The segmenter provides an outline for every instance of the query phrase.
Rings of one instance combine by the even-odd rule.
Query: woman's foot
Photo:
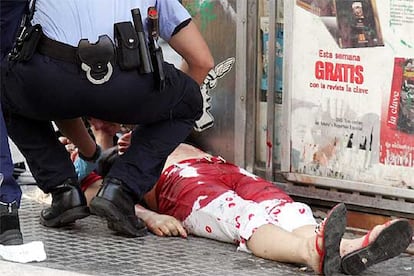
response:
[[[313,256],[310,262],[312,269],[319,274],[328,275],[332,275],[337,273],[340,271],[341,263],[341,259],[339,250],[341,240],[346,228],[346,209],[345,204],[341,203],[331,209],[326,218],[320,225],[317,230],[316,237],[309,246],[313,247],[311,251]]]
[[[396,219],[381,225],[376,226],[363,237],[357,240],[351,241],[345,246],[341,262],[341,266],[344,273],[354,275],[358,274],[374,264],[390,259],[404,252],[411,242],[413,234],[413,230],[406,219]]]

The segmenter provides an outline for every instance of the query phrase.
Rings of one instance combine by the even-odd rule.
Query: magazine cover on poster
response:
[[[394,0],[390,1],[374,0],[295,0],[293,12],[292,62],[290,78],[291,102],[291,168],[292,172],[410,189],[414,188],[414,17],[414,0]]]

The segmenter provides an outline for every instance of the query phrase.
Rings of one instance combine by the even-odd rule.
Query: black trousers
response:
[[[121,180],[140,198],[153,187],[157,180],[167,157],[190,133],[195,122],[202,115],[202,99],[199,86],[194,80],[170,64],[164,62],[164,70],[166,74],[166,88],[161,92],[154,90],[153,74],[140,74],[136,71],[121,71],[116,65],[110,80],[104,84],[96,85],[89,82],[79,65],[60,61],[36,53],[30,61],[25,63],[8,63],[6,68],[2,68],[2,93],[3,109],[9,134],[27,160],[31,171],[39,186],[44,192],[48,192],[67,178],[74,178],[76,175],[68,154],[63,146],[59,142],[50,121],[88,116],[108,121],[141,125],[133,134],[130,148],[113,166],[107,175]]]

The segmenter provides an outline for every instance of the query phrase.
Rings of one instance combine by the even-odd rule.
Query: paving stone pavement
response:
[[[0,260],[0,275],[136,275],[149,275],[153,276],[164,275],[274,275],[313,275],[312,271],[303,271],[301,267],[264,260],[243,252],[237,252],[235,245],[223,243],[198,237],[180,238],[162,238],[151,234],[140,238],[126,238],[115,235],[108,229],[104,220],[96,216],[92,216],[78,221],[73,225],[59,229],[46,228],[39,224],[39,213],[46,205],[27,196],[29,189],[25,189],[25,193],[20,211],[20,219],[25,242],[40,240],[44,242],[48,257],[47,261],[26,265],[8,264]],[[414,275],[414,255],[404,254],[396,258],[370,268],[361,275]],[[353,235],[347,232],[348,237]]]

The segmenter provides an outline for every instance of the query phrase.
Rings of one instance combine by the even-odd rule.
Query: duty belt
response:
[[[42,35],[37,49],[40,54],[50,57],[54,59],[70,63],[78,64],[80,65],[81,63],[77,53],[78,48],[70,45],[53,40],[49,38],[44,35]]]
[[[106,35],[100,36],[97,43],[92,44],[86,39],[81,39],[77,47],[76,47],[50,39],[43,34],[38,45],[38,52],[49,57],[62,61],[81,65],[82,70],[86,72],[87,79],[94,84],[102,84],[109,80],[113,71],[113,64],[115,60],[115,48],[110,38]]]

